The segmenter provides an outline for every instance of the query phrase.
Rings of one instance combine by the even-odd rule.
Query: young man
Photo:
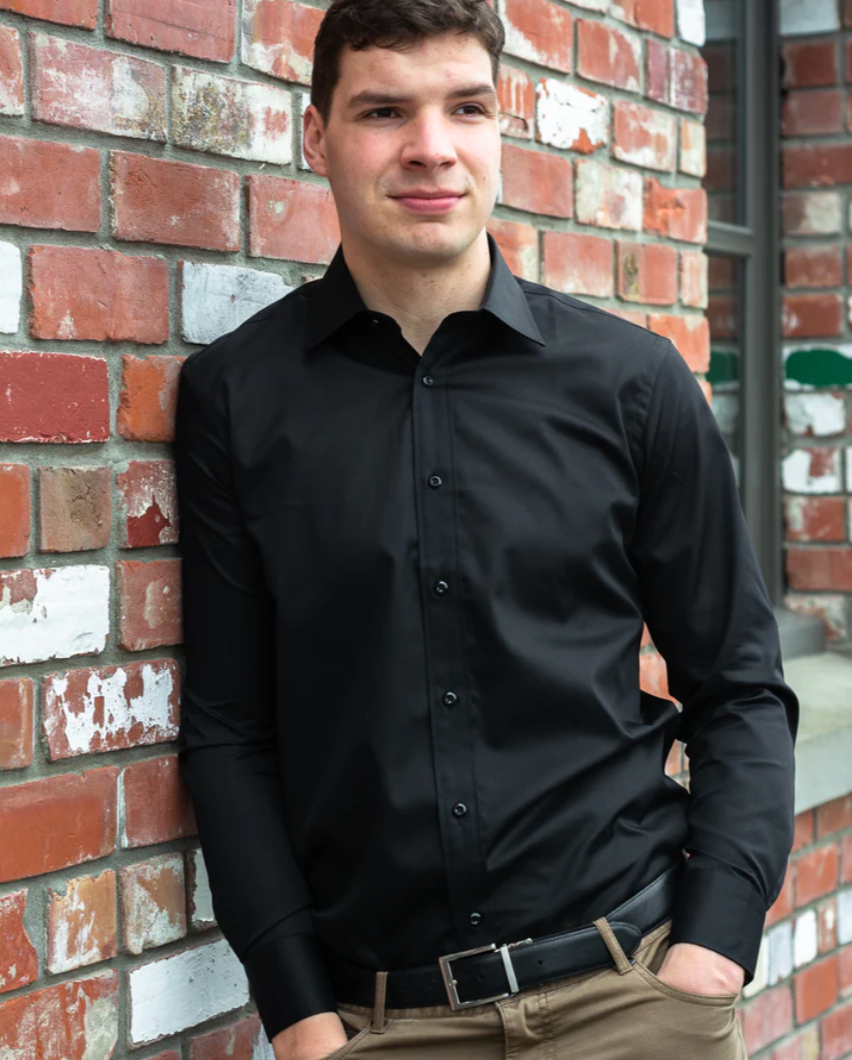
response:
[[[504,28],[485,0],[335,0],[319,29],[303,150],[314,172],[329,179],[340,220],[341,244],[323,279],[304,285],[184,363],[180,379],[176,452],[183,556],[186,669],[179,748],[182,771],[192,795],[218,923],[246,969],[260,1015],[278,1059],[482,1060],[581,1057],[585,1060],[745,1060],[734,1005],[753,975],[766,910],[779,893],[792,840],[796,697],[783,679],[776,623],[744,521],[727,448],[695,377],[670,342],[575,299],[513,276],[485,227],[496,201],[501,150],[496,82]],[[669,686],[683,708],[638,690],[638,656],[644,620],[668,665]],[[674,738],[684,740],[692,768],[690,793],[664,774]]]

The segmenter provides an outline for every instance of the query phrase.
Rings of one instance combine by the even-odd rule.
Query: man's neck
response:
[[[408,268],[392,260],[377,261],[353,242],[343,242],[343,251],[347,266],[363,300],[369,309],[389,315],[398,322],[407,341],[421,355],[443,320],[452,313],[478,309],[484,297],[491,266],[487,239],[485,232],[463,255],[444,266],[431,268]]]

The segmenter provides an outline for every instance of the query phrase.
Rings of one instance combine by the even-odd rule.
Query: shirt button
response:
[[[374,325],[379,325],[380,321],[376,318],[371,318],[371,323]]]
[[[470,924],[475,926],[479,924],[483,916],[478,912],[474,911],[469,916],[469,920]]]
[[[443,697],[443,701],[445,705],[450,706],[454,705],[457,701],[458,697],[455,693],[451,691],[447,691]]]
[[[422,377],[421,381],[424,386],[431,387],[434,382],[433,377],[429,375],[426,375]]]
[[[449,585],[445,580],[440,580],[435,583],[434,588],[434,592],[438,595],[444,595],[449,589]]]
[[[467,806],[463,803],[457,803],[453,808],[453,814],[457,817],[463,817],[467,812]]]
[[[438,475],[431,475],[428,481],[429,485],[434,489],[436,489],[441,486],[443,482],[442,478]]]

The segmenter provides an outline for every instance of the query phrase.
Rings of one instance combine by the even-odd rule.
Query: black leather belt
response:
[[[433,964],[388,972],[385,1003],[388,1009],[450,1004],[454,1010],[508,998],[531,986],[612,965],[614,961],[598,929],[593,924],[569,931],[500,945],[493,944],[442,956]],[[613,932],[628,957],[634,952],[643,936],[672,915],[677,888],[683,869],[683,862],[679,862],[605,916]],[[330,956],[327,962],[337,1002],[373,1006],[375,998],[375,971],[342,964]]]

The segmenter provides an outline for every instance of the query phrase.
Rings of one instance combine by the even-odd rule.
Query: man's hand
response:
[[[344,1026],[337,1012],[323,1012],[296,1022],[275,1035],[271,1042],[276,1060],[323,1060],[348,1042]]]
[[[706,947],[689,943],[675,943],[668,948],[662,963],[656,974],[657,978],[674,987],[690,993],[712,995],[737,995],[744,985],[745,971],[739,964],[719,953]]]

